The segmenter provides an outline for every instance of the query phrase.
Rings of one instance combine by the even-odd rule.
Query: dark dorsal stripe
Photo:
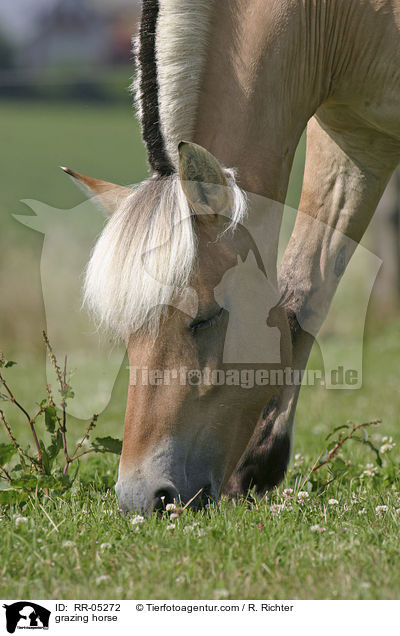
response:
[[[138,62],[141,74],[140,83],[140,95],[142,114],[142,135],[147,148],[148,160],[151,167],[159,174],[163,176],[169,176],[176,171],[167,153],[161,129],[158,96],[158,86],[156,52],[156,28],[159,9],[159,0],[143,0],[142,7],[142,14],[139,35],[139,41]]]

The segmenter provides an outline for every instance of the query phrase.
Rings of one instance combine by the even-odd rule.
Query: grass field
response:
[[[399,421],[400,321],[378,328],[370,321],[365,332],[364,387],[357,391],[329,391],[316,387],[303,387],[297,413],[295,452],[303,457],[293,461],[285,484],[267,500],[230,504],[198,513],[186,512],[174,519],[153,517],[143,521],[120,515],[111,483],[116,479],[118,457],[97,456],[81,462],[81,469],[72,489],[60,497],[38,499],[33,495],[25,506],[3,506],[0,510],[0,597],[5,598],[250,598],[280,598],[389,599],[400,598],[400,544]],[[7,370],[7,377],[19,398],[31,408],[44,396],[45,356],[40,334],[44,319],[39,276],[41,236],[14,222],[9,214],[28,212],[19,199],[36,198],[61,208],[69,208],[84,199],[55,167],[62,163],[92,175],[122,183],[137,182],[145,176],[145,164],[138,129],[128,109],[114,107],[96,108],[11,104],[0,105],[1,173],[4,185],[0,194],[0,251],[1,335],[0,348],[22,364]],[[308,473],[325,446],[325,435],[348,420],[360,422],[381,418],[382,426],[370,433],[376,446],[383,445],[382,436],[392,436],[397,446],[383,456],[384,464],[373,477],[367,465],[374,463],[375,455],[367,446],[349,443],[343,450],[344,459],[353,462],[346,474],[300,502],[298,492],[307,489]],[[127,383],[126,369],[121,370],[110,404],[99,420],[98,433],[121,437]],[[28,440],[25,424],[8,407],[7,412],[15,430]],[[86,424],[73,420],[70,430],[72,440],[78,439]],[[292,206],[298,194],[301,170],[299,165],[293,181]],[[332,338],[329,346],[346,348],[348,341]],[[312,359],[313,369],[321,365],[317,348]],[[289,498],[282,493],[287,488],[294,489]],[[0,442],[6,441],[5,432],[0,431]]]
[[[220,508],[198,513],[186,512],[172,521],[168,514],[135,523],[135,517],[121,517],[113,490],[107,488],[116,477],[117,458],[109,456],[94,457],[82,463],[80,474],[72,489],[63,496],[39,501],[33,495],[24,507],[3,507],[1,512],[0,573],[0,596],[4,598],[32,597],[37,598],[271,598],[397,599],[400,594],[399,542],[400,506],[398,413],[400,405],[396,382],[400,349],[400,324],[394,324],[367,339],[364,388],[356,392],[330,391],[309,387],[304,388],[298,409],[295,453],[303,456],[294,460],[286,481],[268,500],[233,505],[223,501]],[[369,475],[376,456],[369,448],[351,442],[343,451],[343,458],[352,462],[349,474],[335,480],[320,492],[311,492],[304,503],[299,503],[298,492],[305,489],[309,470],[324,448],[326,433],[349,419],[360,422],[379,417],[383,419],[383,425],[371,431],[371,438],[378,447],[384,443],[381,436],[392,436],[397,445],[391,452],[382,456],[384,463],[375,476]],[[121,431],[123,404],[115,394],[112,403],[102,418],[104,430],[115,433]],[[75,423],[71,437],[77,437],[83,426]],[[293,488],[293,494],[286,501],[283,492],[287,488]],[[14,366],[8,374],[11,383]],[[330,481],[327,474],[321,482]]]

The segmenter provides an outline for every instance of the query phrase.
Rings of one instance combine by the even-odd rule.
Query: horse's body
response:
[[[299,328],[299,315],[312,316],[314,336],[323,322],[339,280],[351,256],[350,244],[338,236],[360,241],[389,178],[400,159],[400,0],[169,0],[144,0],[139,56],[140,68],[139,97],[144,135],[150,164],[160,182],[174,179],[179,168],[183,191],[193,210],[201,199],[218,214],[226,214],[227,200],[198,193],[197,182],[210,182],[228,189],[236,187],[211,156],[203,155],[191,143],[177,151],[181,138],[205,147],[223,165],[236,168],[238,186],[276,202],[284,202],[295,149],[308,122],[306,167],[299,215],[279,272],[279,285],[290,300],[285,315],[274,317],[294,368],[305,369],[313,338]],[[150,510],[162,497],[188,499],[202,488],[216,498],[222,488],[231,493],[245,492],[251,484],[261,492],[282,480],[289,457],[291,434],[299,387],[289,386],[244,394],[236,389],[205,392],[173,387],[130,387],[119,481],[117,491],[123,507]],[[162,368],[179,364],[216,366],[221,354],[217,326],[210,324],[206,344],[194,343],[184,330],[185,314],[168,312],[167,319],[161,320],[156,342],[149,332],[131,336],[128,348],[131,364]],[[199,316],[212,316],[215,302],[212,292],[227,270],[236,264],[238,253],[244,261],[252,247],[249,237],[239,232],[220,240],[210,263],[209,242],[203,235],[219,235],[207,222],[194,227],[201,259],[199,267],[192,264],[191,285],[199,295]],[[86,184],[101,196],[107,188],[91,182]],[[92,275],[105,280],[95,260]],[[265,224],[270,209],[266,201]]]

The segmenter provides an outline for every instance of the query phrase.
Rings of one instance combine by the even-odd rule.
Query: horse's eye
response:
[[[210,327],[214,326],[218,321],[222,315],[225,309],[221,308],[213,316],[207,319],[201,320],[197,320],[193,321],[190,325],[190,329],[194,335],[200,330]]]

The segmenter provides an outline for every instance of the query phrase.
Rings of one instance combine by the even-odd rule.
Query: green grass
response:
[[[398,598],[400,587],[400,571],[398,567],[400,515],[394,511],[400,505],[394,493],[379,494],[368,486],[363,494],[356,493],[356,503],[351,502],[349,492],[338,486],[330,494],[338,499],[339,505],[327,505],[327,497],[314,498],[302,506],[295,501],[279,514],[272,514],[268,504],[231,506],[225,503],[217,510],[202,514],[185,513],[177,520],[161,519],[154,517],[133,526],[131,519],[120,516],[113,494],[103,496],[97,489],[78,489],[66,498],[44,503],[48,518],[34,500],[26,506],[21,522],[11,509],[2,520],[2,576],[0,594],[2,598],[151,598],[162,599],[255,598],[282,599],[339,598],[343,599]],[[375,506],[385,503],[389,510],[381,519],[375,511]]]
[[[394,379],[398,374],[400,323],[367,337],[364,387],[356,392],[332,391],[308,387],[303,390],[298,409],[295,452],[304,455],[303,463],[294,462],[284,484],[267,500],[233,505],[223,501],[220,508],[198,513],[186,512],[171,522],[168,514],[133,525],[130,517],[120,516],[114,492],[103,486],[117,477],[117,458],[104,456],[90,458],[81,464],[80,476],[72,490],[60,497],[38,501],[34,496],[23,508],[12,507],[2,508],[0,554],[1,569],[0,596],[5,598],[29,596],[37,598],[273,598],[396,599],[400,594],[399,542],[400,520],[399,444],[398,419],[400,400]],[[312,492],[304,506],[296,501],[296,492],[305,486],[309,469],[324,447],[325,436],[334,427],[350,419],[359,422],[378,417],[384,419],[381,428],[371,430],[371,439],[379,446],[383,435],[392,435],[398,446],[384,457],[384,465],[377,478],[359,476],[374,459],[374,453],[362,445],[349,443],[342,454],[353,463],[352,476],[337,479],[320,493]],[[102,419],[104,430],[114,434],[122,428],[123,406],[117,392]],[[294,488],[294,496],[278,514],[273,506],[281,503],[283,488]],[[77,438],[83,423],[74,422],[72,437]],[[376,506],[389,507],[382,517],[376,513]],[[327,504],[331,498],[338,500],[337,506]],[[9,383],[17,366],[8,372]],[[314,363],[318,363],[318,355],[314,352]]]
[[[2,151],[0,155],[0,168],[3,185],[0,194],[1,220],[13,227],[15,223],[10,217],[11,213],[27,214],[27,208],[18,201],[27,198],[37,199],[60,208],[70,208],[85,198],[59,169],[59,165],[65,165],[83,173],[113,182],[124,184],[137,183],[146,176],[145,154],[138,125],[133,112],[128,106],[106,106],[32,102],[5,102],[0,105],[0,135],[2,142]]]

